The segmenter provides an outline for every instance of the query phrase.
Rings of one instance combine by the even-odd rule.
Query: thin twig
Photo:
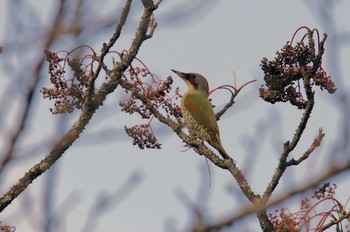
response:
[[[224,105],[223,109],[216,113],[216,119],[219,120],[220,120],[221,116],[231,107],[232,107],[235,102],[236,101],[234,101],[239,92],[246,86],[251,83],[255,82],[257,80],[254,80],[250,81],[246,83],[242,86],[239,88],[238,89],[234,88],[234,92],[231,91],[231,97],[229,102],[225,104],[225,107]]]
[[[320,146],[322,140],[325,135],[323,132],[322,127],[321,129],[320,127],[318,136],[316,137],[314,141],[309,148],[300,158],[296,160],[292,158],[290,161],[286,162],[286,165],[289,166],[296,165],[300,164],[300,163],[308,158],[316,148]]]
[[[0,175],[6,165],[11,159],[13,155],[14,149],[19,138],[26,126],[27,121],[28,117],[33,101],[33,97],[38,83],[40,79],[40,73],[46,57],[42,56],[35,65],[31,76],[32,82],[29,84],[26,95],[25,97],[26,101],[24,106],[22,106],[23,110],[20,117],[17,129],[15,131],[12,136],[7,149],[4,153],[0,155],[0,157],[3,157],[0,163]],[[60,1],[59,9],[55,18],[54,23],[51,29],[48,33],[45,41],[43,50],[49,49],[54,42],[57,38],[56,30],[59,28],[64,14],[64,1]]]
[[[120,35],[129,13],[132,1],[133,0],[127,0],[127,1],[121,15],[119,22],[113,35],[110,39],[109,43],[104,45],[102,49],[101,54],[99,57],[99,61],[98,66],[93,77],[93,80],[97,79],[97,78],[99,75],[101,69],[104,65],[104,59],[105,57],[108,53],[111,47],[113,46],[120,36]]]
[[[126,81],[120,81],[119,83],[121,87],[130,91],[135,97],[147,105],[147,107],[160,122],[167,125],[173,129],[173,130],[185,143],[194,148],[194,149],[199,155],[203,155],[211,161],[215,165],[223,169],[226,169],[230,172],[237,182],[242,191],[247,197],[251,202],[259,201],[260,197],[258,195],[254,194],[239,168],[235,165],[234,161],[231,159],[222,160],[205,145],[197,140],[193,140],[191,137],[186,135],[181,129],[181,125],[177,124],[172,120],[162,115],[149,99],[137,91],[137,89],[130,83]]]
[[[98,108],[102,105],[108,94],[112,92],[117,88],[118,84],[116,80],[120,80],[124,72],[137,55],[139,49],[143,42],[148,29],[152,14],[155,8],[147,8],[145,9],[138,28],[134,39],[127,55],[122,60],[111,72],[111,81],[102,85],[100,89],[94,97],[93,99],[93,103],[88,102],[88,107],[84,106],[82,111],[79,117],[69,131],[56,143],[51,151],[44,159],[34,166],[6,193],[0,198],[0,213],[22,192],[26,189],[31,182],[51,167],[63,154],[79,137]]]
[[[246,207],[241,209],[240,212],[233,215],[216,223],[211,224],[207,224],[202,231],[211,231],[220,229],[228,226],[239,220],[243,219],[245,217],[255,213],[260,210],[266,210],[271,207],[282,203],[301,193],[303,193],[311,189],[315,188],[322,183],[332,177],[334,177],[342,173],[350,170],[350,161],[342,165],[335,166],[331,166],[328,170],[325,170],[324,175],[315,180],[310,182],[306,185],[301,187],[295,188],[289,192],[273,200],[266,204],[262,201],[254,205],[250,205]],[[338,222],[332,222],[322,227],[327,229]],[[342,215],[343,216],[337,220],[343,220],[346,218],[348,218],[350,213],[349,213]]]

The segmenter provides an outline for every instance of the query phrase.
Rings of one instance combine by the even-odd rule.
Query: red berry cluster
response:
[[[269,215],[270,219],[273,224],[276,231],[322,231],[326,228],[333,226],[338,228],[342,228],[344,223],[342,221],[346,221],[343,215],[347,214],[345,207],[335,198],[336,190],[337,186],[335,184],[331,185],[329,182],[325,182],[319,189],[315,191],[311,198],[306,198],[301,201],[301,210],[293,213],[288,210],[289,209],[283,208],[281,211],[277,210],[273,213]]]
[[[306,101],[303,96],[303,87],[300,83],[311,86],[314,85],[320,86],[321,90],[325,89],[330,93],[334,93],[336,90],[335,85],[322,67],[323,42],[317,41],[317,52],[315,48],[315,41],[313,38],[314,31],[319,32],[316,30],[311,30],[307,28],[308,32],[301,41],[294,46],[288,42],[286,44],[276,55],[275,59],[271,61],[264,57],[261,62],[261,67],[264,73],[264,78],[265,84],[259,89],[261,98],[266,101],[272,103],[289,101],[291,104],[296,106],[300,109],[306,109]],[[308,38],[308,44],[304,43],[305,38]],[[301,28],[296,31],[293,37]]]
[[[136,66],[130,66],[123,74],[122,80],[126,85],[131,84],[132,88],[125,87],[126,92],[132,92],[128,99],[119,103],[123,111],[130,114],[137,113],[144,119],[149,119],[148,123],[134,126],[130,128],[125,127],[127,134],[134,139],[133,143],[141,148],[160,148],[160,144],[158,143],[150,125],[151,120],[154,116],[154,108],[168,117],[180,122],[182,117],[180,108],[177,102],[180,96],[178,87],[171,94],[173,80],[170,76],[163,80],[152,74],[139,58],[134,60],[142,65]],[[70,113],[77,109],[81,109],[87,96],[91,83],[94,77],[94,64],[97,60],[95,53],[89,46],[81,46],[69,52],[62,51],[58,52],[54,52],[46,51],[46,56],[49,63],[49,68],[50,80],[54,87],[43,87],[41,91],[44,97],[55,100],[54,108],[49,110],[54,114]],[[81,52],[82,48],[89,48],[89,53],[81,58],[77,58],[73,57],[73,53],[77,51]],[[122,53],[111,51],[109,53],[117,53],[122,60],[125,50]],[[147,101],[142,100],[134,95],[142,96],[142,99],[149,99]]]
[[[331,185],[330,182],[325,182],[322,187],[315,191],[313,196],[311,197],[318,200],[322,199],[331,198],[335,196],[337,185],[335,184]]]
[[[130,128],[126,127],[127,126],[124,127],[127,134],[132,138],[133,138],[133,145],[137,145],[140,149],[148,148],[155,149],[160,149],[162,144],[158,143],[157,139],[154,135],[153,131],[150,125],[148,124],[143,124],[141,125],[136,125]]]
[[[171,75],[164,80],[159,79],[159,78],[144,68],[135,67],[129,67],[129,78],[134,87],[138,93],[142,95],[151,101],[153,106],[159,109],[163,109],[168,117],[174,116],[175,117],[181,117],[181,113],[180,108],[177,103],[172,100],[177,100],[180,96],[178,87],[173,95],[174,96],[168,96],[171,90],[171,86],[173,82]],[[142,118],[149,118],[154,114],[150,110],[150,108],[147,104],[136,99],[135,95],[131,94],[128,99],[129,100],[120,101],[119,105],[122,107],[122,111],[124,111],[130,114],[136,113],[140,114]]]
[[[300,232],[300,230],[299,226],[300,226],[297,221],[296,215],[292,214],[288,209],[284,208],[283,207],[279,213],[279,210],[275,210],[275,213],[268,214],[276,232],[281,232],[285,231],[292,232]]]
[[[92,61],[87,65],[83,64],[84,60],[88,58],[91,59],[91,57],[87,56],[81,59],[69,57],[70,53],[66,52],[68,54],[63,57],[58,56],[60,52],[56,52],[46,51],[46,56],[49,63],[49,70],[50,80],[53,85],[54,86],[49,88],[45,87],[40,90],[44,98],[55,99],[54,108],[49,110],[54,114],[72,113],[75,109],[81,109],[85,98],[90,77],[93,73],[92,66]],[[67,64],[70,69],[71,70],[67,70]]]
[[[153,116],[152,108],[157,108],[160,112],[165,114],[167,118],[174,118],[178,121],[181,120],[182,115],[181,114],[180,108],[176,101],[178,100],[180,96],[178,87],[174,92],[169,95],[172,89],[171,85],[174,82],[170,76],[163,80],[151,73],[142,63],[143,67],[136,67],[130,66],[125,75],[128,81],[130,81],[137,93],[150,100],[147,102],[139,100],[132,92],[127,100],[120,101],[119,105],[121,106],[122,111],[130,114],[137,113],[144,119],[148,119],[152,120]],[[133,145],[138,145],[140,149],[149,148],[161,148],[152,130],[149,122],[148,124],[136,125],[130,128],[124,127],[127,133],[133,140]]]

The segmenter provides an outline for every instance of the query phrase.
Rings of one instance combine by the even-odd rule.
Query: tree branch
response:
[[[235,102],[236,101],[234,101],[239,92],[246,86],[256,81],[257,80],[253,80],[246,83],[237,89],[238,88],[234,88],[235,91],[234,92],[230,92],[232,93],[231,96],[230,101],[224,105],[223,109],[216,113],[216,117],[217,121],[220,120],[221,116],[231,107],[232,107]]]
[[[300,164],[300,163],[308,158],[315,149],[321,145],[321,142],[323,138],[325,135],[323,132],[322,127],[321,129],[320,127],[318,136],[316,137],[314,141],[305,153],[297,160],[296,161],[293,157],[290,161],[286,162],[286,165],[289,166],[296,165]]]
[[[204,226],[202,224],[202,231],[216,231],[223,228],[231,225],[235,222],[240,220],[247,216],[255,213],[259,211],[265,211],[273,206],[280,204],[288,200],[292,197],[305,192],[311,189],[315,188],[319,185],[323,183],[330,178],[338,175],[342,173],[350,170],[350,161],[342,165],[334,166],[329,167],[328,170],[325,170],[324,175],[315,180],[311,181],[307,185],[297,188],[295,188],[291,191],[273,200],[266,204],[264,201],[259,202],[256,204],[247,206],[241,209],[240,212],[224,219],[216,223],[208,224]],[[338,222],[331,222],[323,227],[323,229],[329,228]],[[341,216],[337,221],[342,220],[345,218],[348,218],[350,213],[348,213]]]
[[[26,126],[28,116],[32,105],[33,99],[34,94],[38,83],[40,79],[40,72],[45,61],[45,57],[43,55],[37,62],[34,67],[32,74],[28,79],[32,79],[32,82],[29,84],[25,98],[26,101],[24,106],[22,106],[23,110],[21,114],[17,129],[15,131],[12,136],[7,149],[5,153],[0,155],[0,157],[3,157],[0,163],[0,175],[3,170],[6,164],[11,160],[13,153],[14,149],[19,138]],[[53,26],[47,35],[46,40],[44,43],[43,50],[49,49],[54,42],[58,38],[56,30],[60,27],[61,21],[63,17],[64,11],[64,1],[60,1],[59,9],[56,15]]]
[[[297,129],[295,133],[291,142],[287,141],[284,145],[284,149],[280,157],[279,163],[271,180],[269,184],[264,193],[263,197],[267,202],[270,197],[272,193],[277,186],[287,167],[288,167],[287,162],[287,158],[291,151],[293,151],[300,139],[302,134],[306,127],[308,120],[310,117],[314,104],[314,94],[312,91],[310,83],[310,77],[304,74],[304,85],[307,97],[307,101],[306,108],[300,121]]]
[[[226,169],[230,172],[237,182],[242,191],[252,203],[257,201],[261,198],[255,194],[251,189],[247,181],[244,177],[242,173],[236,165],[232,159],[222,160],[206,146],[202,143],[194,139],[187,135],[181,130],[182,126],[178,124],[169,118],[162,115],[154,105],[147,97],[142,94],[138,92],[137,88],[135,88],[133,84],[125,80],[120,80],[119,83],[121,87],[125,89],[130,91],[135,97],[137,99],[144,103],[152,113],[161,123],[165,124],[171,128],[185,143],[194,148],[195,152],[199,154],[199,155],[203,155],[207,158],[214,164],[222,169]]]
[[[140,47],[144,41],[150,24],[152,14],[156,7],[149,7],[145,9],[134,39],[130,47],[127,55],[115,66],[111,72],[111,81],[103,84],[97,94],[93,97],[92,102],[86,101],[79,117],[68,132],[57,142],[51,152],[44,159],[34,166],[5,194],[4,194],[0,200],[0,212],[4,210],[20,193],[24,191],[33,180],[49,169],[78,138],[98,108],[103,105],[103,103],[109,93],[113,92],[118,86],[118,80],[120,80],[124,72],[136,56]],[[118,35],[114,34],[113,37],[118,38]],[[127,6],[123,11],[128,11]],[[129,0],[126,5],[130,4]],[[114,41],[112,38],[110,41]],[[117,34],[118,30],[116,30]]]
[[[301,135],[304,130],[309,117],[310,117],[311,112],[313,107],[313,101],[307,103],[307,107],[301,120],[297,130],[293,137],[292,144],[287,141],[284,145],[284,149],[280,157],[279,163],[271,180],[269,184],[264,193],[263,197],[265,200],[267,202],[275,188],[276,188],[280,180],[288,166],[286,161],[288,156],[290,153],[295,147],[300,138]]]
[[[108,53],[110,49],[115,43],[119,38],[124,25],[125,25],[125,23],[129,13],[132,1],[133,0],[127,0],[118,24],[116,27],[116,29],[108,44],[103,44],[103,48],[102,49],[101,54],[99,57],[99,63],[94,75],[93,80],[97,79],[97,78],[99,75],[100,71],[104,64],[104,59],[105,57]]]

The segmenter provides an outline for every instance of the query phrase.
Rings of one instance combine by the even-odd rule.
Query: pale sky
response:
[[[16,226],[18,231],[41,231],[40,220],[34,215],[40,215],[42,204],[40,197],[50,174],[57,174],[57,183],[51,190],[56,200],[52,210],[60,215],[64,203],[70,196],[64,228],[57,227],[57,231],[83,231],[89,211],[100,196],[112,194],[119,190],[134,173],[139,177],[130,191],[104,213],[91,231],[169,231],[170,226],[176,231],[186,231],[193,219],[193,212],[190,203],[202,209],[206,219],[214,221],[223,216],[232,214],[248,203],[237,188],[237,184],[230,174],[210,164],[211,186],[209,182],[206,161],[192,150],[185,151],[181,140],[154,119],[152,126],[162,145],[162,150],[141,150],[132,145],[132,139],[126,137],[123,127],[148,122],[121,112],[118,104],[123,95],[123,91],[118,90],[107,99],[107,103],[97,113],[83,134],[49,172],[35,180],[23,194],[4,210],[0,218],[3,223]],[[236,104],[219,120],[222,142],[227,151],[237,162],[238,167],[242,168],[254,191],[262,194],[271,178],[278,161],[278,154],[282,151],[284,142],[291,139],[302,113],[294,107],[286,104],[272,105],[261,100],[257,95],[263,76],[259,66],[262,57],[273,58],[274,54],[289,40],[298,27],[305,25],[311,28],[318,28],[320,34],[327,33],[317,13],[316,1],[272,1],[218,1],[200,9],[187,5],[186,1],[168,1],[164,0],[155,14],[158,26],[152,38],[144,43],[138,55],[151,71],[162,78],[173,75],[175,87],[179,86],[181,94],[186,91],[186,85],[169,70],[174,69],[186,72],[198,72],[207,77],[211,88],[224,84],[232,84],[234,71],[238,86],[254,79],[259,81],[247,86],[236,98]],[[304,164],[289,169],[275,192],[277,196],[321,174],[330,159],[330,150],[339,137],[339,112],[334,96],[316,88],[316,105],[302,141],[292,154],[295,158],[306,151],[316,136],[319,127],[323,127],[326,135],[321,147]],[[4,192],[33,165],[44,157],[55,137],[52,133],[64,133],[68,128],[57,129],[53,121],[59,117],[50,113],[49,109],[54,104],[37,93],[35,111],[31,115],[33,121],[23,139],[22,153],[33,144],[45,142],[33,158],[22,162],[20,166],[12,165],[7,171],[7,176],[2,178],[1,191]],[[350,29],[350,1],[334,1],[339,4],[332,11],[336,26],[333,32],[341,31],[348,34]],[[341,88],[349,89],[349,74],[350,49],[346,46],[340,52],[341,76],[333,77],[337,85],[337,79],[343,78]],[[260,231],[255,215],[232,227],[239,231],[244,225],[245,231]],[[341,179],[332,180],[338,184],[339,198],[346,202],[350,186],[343,174]],[[0,46],[11,43],[10,39],[17,36],[5,32],[4,12],[0,14]],[[127,48],[134,33],[132,23],[114,49],[119,51]],[[98,52],[103,41],[107,42],[114,30],[110,30],[88,40]],[[50,18],[48,7],[43,7],[42,1],[32,1],[33,7],[37,9],[40,18]],[[229,99],[229,95],[224,92],[213,94],[213,102],[217,106],[216,111]],[[103,7],[105,1],[100,1],[102,5],[94,4],[95,10],[108,11],[118,8],[120,13],[123,4],[107,1],[110,8]],[[135,11],[130,20],[135,23],[141,16],[140,3],[136,0],[132,6]],[[1,77],[0,95],[11,82],[10,78]],[[325,66],[331,76],[333,69],[329,66],[327,55],[332,49],[327,41]],[[73,43],[67,39],[63,45],[56,44],[57,50],[69,49]],[[28,204],[32,200],[30,212],[18,211],[19,205]],[[299,199],[279,206],[297,208]],[[107,137],[94,137],[95,132],[109,131]],[[78,115],[75,113],[64,119],[72,123]],[[13,117],[7,115],[6,122],[11,125]],[[2,1],[0,9],[6,9]],[[15,106],[11,106],[11,112],[15,112]],[[254,150],[252,141],[257,142]],[[328,34],[330,41],[334,35]],[[49,85],[48,81],[41,86]]]

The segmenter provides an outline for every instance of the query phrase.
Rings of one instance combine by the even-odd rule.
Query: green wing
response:
[[[205,127],[210,134],[212,133],[217,136],[219,136],[219,130],[217,122],[215,117],[214,112],[208,99],[206,96],[199,94],[189,94],[185,96],[183,96],[183,104],[192,116],[200,123]]]

